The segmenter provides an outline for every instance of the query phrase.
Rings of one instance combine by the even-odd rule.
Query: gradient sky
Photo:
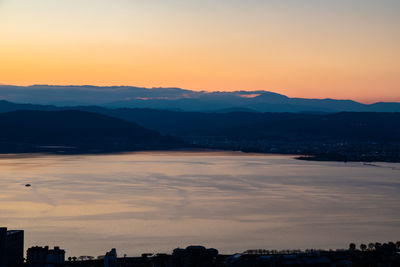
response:
[[[394,0],[177,0],[0,0],[0,83],[20,85],[41,84],[75,84],[155,86],[174,86],[196,90],[269,90],[291,96],[321,98],[349,98],[365,102],[385,101],[400,101],[400,0]]]

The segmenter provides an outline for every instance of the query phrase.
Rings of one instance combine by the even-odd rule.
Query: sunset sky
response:
[[[17,85],[52,84],[130,85],[152,87],[178,87],[195,90],[268,90],[294,97],[323,98],[349,98],[364,102],[387,101],[400,101],[400,0],[187,0],[0,0],[0,83]]]

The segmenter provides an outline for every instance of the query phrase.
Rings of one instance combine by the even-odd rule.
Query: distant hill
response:
[[[250,111],[261,112],[303,112],[313,113],[317,112],[332,113],[345,111],[360,112],[400,112],[400,103],[386,103],[382,102],[369,105],[362,104],[351,100],[319,99],[292,98],[279,94],[267,91],[250,91],[216,92],[194,91],[177,88],[149,88],[122,86],[101,87],[93,86],[62,86],[36,85],[27,87],[0,85],[0,98],[11,102],[63,106],[94,105],[115,108],[145,108],[189,111],[210,112]]]
[[[2,113],[19,110],[32,110],[51,111],[60,110],[60,108],[51,105],[23,104],[19,104],[11,102],[4,100],[0,100],[0,112]],[[64,109],[66,108],[61,108]]]
[[[118,108],[114,109],[97,106],[86,106],[64,107],[18,104],[0,100],[0,125],[2,126],[0,134],[0,152],[19,151],[31,151],[67,150],[79,153],[114,151],[124,151],[190,147],[209,148],[255,152],[279,153],[303,155],[313,155],[316,160],[381,161],[400,162],[400,112],[351,112],[329,113],[314,112],[298,113],[261,113],[250,110],[217,112],[192,112],[139,108]],[[2,111],[18,110],[21,109],[30,109],[22,111],[15,111],[1,114]],[[56,146],[71,146],[75,149],[59,148]],[[169,136],[177,136],[182,142],[177,139]],[[38,111],[42,109],[54,111]]]
[[[259,139],[273,141],[326,141],[330,140],[341,141],[396,142],[400,141],[400,113],[347,112],[329,114],[265,113],[243,112],[219,113],[184,112],[143,109],[116,109],[112,110],[97,108],[97,112],[131,121],[150,129],[156,130],[164,134],[169,134],[183,137],[187,136],[222,137],[229,139],[252,140]]]
[[[400,139],[400,113],[382,112],[352,112],[330,113],[262,113],[251,110],[237,111],[236,109],[216,112],[189,112],[139,108],[106,108],[98,106],[59,107],[47,105],[18,104],[0,100],[0,113],[21,110],[27,110],[21,113],[36,115],[54,114],[63,115],[68,113],[56,112],[43,113],[37,112],[28,112],[28,110],[39,111],[63,111],[71,113],[80,111],[84,114],[95,113],[105,115],[98,118],[102,120],[116,118],[119,123],[125,123],[130,122],[164,134],[180,136],[199,136],[203,135],[214,136],[234,136],[244,138],[266,137],[273,138],[271,132],[276,133],[274,138],[302,133],[320,139],[325,137],[346,139],[352,137],[359,139],[365,138],[372,141],[387,138],[387,140]],[[76,124],[82,118],[77,118]],[[73,126],[66,124],[63,126],[68,127]],[[111,121],[106,122],[111,125]]]
[[[312,159],[321,160],[350,161],[377,161],[400,162],[400,113],[348,112],[321,114],[284,113],[265,113],[243,112],[219,113],[191,112],[183,112],[148,109],[108,109],[92,107],[92,111],[103,113],[134,122],[147,128],[156,130],[164,134],[170,134],[182,138],[186,143],[196,146],[209,148],[255,152],[292,154],[303,155],[313,155]]]
[[[36,152],[53,152],[88,153],[125,151],[155,149],[163,149],[175,147],[181,144],[180,139],[163,136],[153,130],[149,130],[130,122],[104,115],[81,111],[72,110],[58,111],[24,111],[16,111],[0,114],[0,123],[1,127],[0,136],[0,152],[5,153]]]

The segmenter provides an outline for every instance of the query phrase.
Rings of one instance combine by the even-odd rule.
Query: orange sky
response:
[[[0,83],[17,85],[52,84],[130,85],[152,87],[177,87],[196,90],[268,90],[294,97],[323,98],[349,98],[364,102],[387,101],[400,101],[400,2],[389,0],[376,1],[368,0],[336,0],[318,1],[314,0],[292,1],[253,0],[211,1],[149,0],[145,1],[127,0],[38,0],[34,1],[18,0],[0,0]]]

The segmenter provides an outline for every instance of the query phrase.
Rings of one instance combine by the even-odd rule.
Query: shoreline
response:
[[[374,163],[400,163],[400,161],[383,160],[378,157],[373,159],[371,158],[367,158],[357,157],[356,159],[348,158],[341,158],[344,156],[339,156],[336,154],[316,155],[294,154],[290,153],[272,152],[247,151],[239,150],[213,149],[214,148],[185,148],[177,149],[154,149],[138,150],[116,151],[45,151],[13,152],[0,152],[0,159],[13,158],[24,158],[46,156],[90,156],[113,155],[117,155],[145,153],[158,153],[162,154],[167,153],[179,153],[192,154],[213,153],[217,153],[227,155],[245,155],[252,156],[250,155],[275,156],[284,156],[303,161],[322,162],[361,163],[369,164]]]

